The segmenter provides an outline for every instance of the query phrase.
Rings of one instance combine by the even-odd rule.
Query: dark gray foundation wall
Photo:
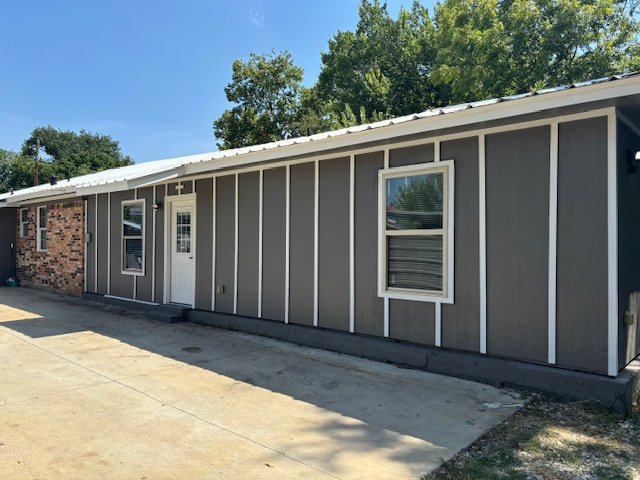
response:
[[[618,288],[619,294],[618,317],[618,365],[621,369],[640,354],[640,274],[640,256],[637,249],[640,244],[640,215],[637,210],[640,203],[640,173],[630,174],[627,169],[627,159],[640,149],[640,137],[622,122],[618,121],[617,130],[617,145],[618,149],[617,164],[618,199]],[[624,321],[625,312],[631,313],[633,321],[630,325],[626,325]]]

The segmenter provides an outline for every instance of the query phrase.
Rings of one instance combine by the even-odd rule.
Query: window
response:
[[[24,238],[28,237],[28,220],[29,222],[28,213],[28,209],[26,208],[22,208],[24,209],[20,209],[20,235],[19,233],[20,238]]]
[[[453,187],[454,171],[453,160],[400,167],[379,171],[380,223],[380,237],[379,244],[381,264],[379,270],[379,296],[406,300],[453,302]]]
[[[137,200],[133,201],[124,201],[122,204],[122,228],[123,262],[123,273],[127,273],[143,275],[144,271],[144,216],[145,204],[144,200]]]
[[[37,251],[41,252],[45,252],[47,249],[47,206],[37,207],[37,233],[36,237],[37,247]]]

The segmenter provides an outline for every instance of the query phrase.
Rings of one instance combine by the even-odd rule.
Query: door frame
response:
[[[164,196],[165,203],[164,208],[164,245],[164,271],[163,304],[170,303],[171,281],[171,258],[172,250],[171,245],[172,221],[172,217],[171,213],[174,202],[183,201],[191,201],[193,206],[191,230],[192,234],[191,241],[192,250],[194,258],[193,281],[193,296],[190,307],[195,308],[196,292],[196,276],[197,260],[196,256],[197,252],[196,248],[197,218],[196,214],[197,210],[196,193],[191,194]]]

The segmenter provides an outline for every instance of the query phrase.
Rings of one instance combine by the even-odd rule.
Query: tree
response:
[[[638,37],[640,26],[638,19],[638,0],[484,0],[447,0],[435,7],[437,59],[432,74],[433,82],[438,85],[448,85],[451,89],[450,103],[460,103],[526,92],[537,89],[587,80],[640,68]]]
[[[34,182],[35,161],[31,158],[12,151],[0,149],[0,193],[16,190],[33,186]],[[39,162],[39,177],[48,180],[54,173],[55,169],[51,162],[45,161]]]
[[[41,150],[38,165],[38,174],[40,183],[48,183],[51,176],[55,175],[61,178],[68,176],[77,176],[133,164],[133,160],[128,156],[122,155],[119,144],[109,136],[87,132],[83,130],[78,133],[56,129],[50,126],[34,128],[29,138],[25,140],[19,153],[0,149],[0,192],[29,187],[34,185],[36,149],[37,140],[40,141]]]
[[[89,132],[82,130],[78,133],[56,129],[50,126],[35,128],[28,139],[23,143],[21,154],[35,160],[36,154],[36,142],[39,138],[41,148],[45,155],[45,160],[51,162],[56,173],[61,176],[78,176],[108,169],[130,165],[134,163],[131,157],[122,155],[118,141],[113,140],[110,136]]]
[[[291,55],[285,51],[277,54],[273,51],[267,55],[250,54],[250,61],[235,60],[232,67],[232,81],[225,88],[225,93],[228,100],[237,106],[223,112],[222,116],[215,120],[213,125],[215,137],[223,142],[217,144],[221,150],[236,148],[290,138],[299,134],[297,129],[300,113],[301,83],[304,70],[294,65]]]
[[[415,1],[410,12],[401,8],[397,20],[392,19],[387,10],[386,4],[381,4],[376,0],[371,3],[367,0],[361,0],[359,11],[360,18],[355,32],[350,31],[338,32],[329,42],[329,51],[322,54],[323,67],[318,79],[317,87],[324,102],[331,102],[333,106],[332,114],[340,119],[351,118],[353,112],[361,112],[364,108],[364,115],[360,115],[359,123],[413,113],[443,102],[441,91],[433,85],[429,78],[435,57],[433,38],[435,32],[427,10]]]

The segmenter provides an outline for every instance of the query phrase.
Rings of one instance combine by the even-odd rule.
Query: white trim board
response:
[[[617,216],[618,212],[617,203],[617,119],[615,112],[608,116],[607,183],[608,239],[608,364],[607,371],[609,376],[617,376],[619,370],[618,365],[618,227]]]

